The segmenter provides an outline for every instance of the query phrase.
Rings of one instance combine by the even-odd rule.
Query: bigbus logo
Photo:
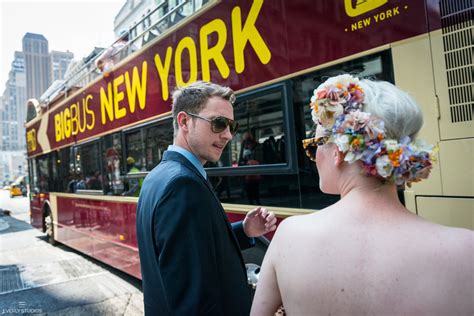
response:
[[[32,152],[36,151],[37,147],[36,138],[36,130],[34,129],[32,129],[27,132],[27,148],[28,152]]]
[[[375,9],[387,3],[389,1],[387,0],[344,0],[345,10],[347,15],[351,17],[355,17]]]

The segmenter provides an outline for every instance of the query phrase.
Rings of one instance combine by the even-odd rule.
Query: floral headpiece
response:
[[[399,140],[387,139],[383,120],[369,113],[361,111],[364,103],[364,92],[358,79],[348,75],[343,75],[329,79],[323,86],[315,90],[311,99],[312,117],[314,122],[319,125],[317,131],[317,137],[325,137],[336,144],[339,150],[345,154],[345,161],[351,163],[360,160],[366,174],[394,182],[398,185],[406,183],[409,187],[412,182],[417,182],[428,177],[434,158],[434,150],[432,146],[420,141],[411,142],[410,137],[404,136]]]

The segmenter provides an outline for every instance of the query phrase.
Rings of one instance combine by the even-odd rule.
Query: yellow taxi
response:
[[[12,198],[16,196],[26,196],[26,188],[23,188],[23,186],[19,184],[12,184],[10,187],[9,191],[10,193],[10,197]]]

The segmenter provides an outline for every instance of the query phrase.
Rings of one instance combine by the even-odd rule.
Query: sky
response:
[[[74,59],[77,60],[88,55],[96,47],[108,47],[116,40],[113,32],[114,24],[114,18],[127,0],[51,0],[47,1],[41,0],[0,0],[0,95],[3,93],[14,56],[14,51],[22,51],[22,38],[27,32],[41,34],[49,41],[49,50],[64,51],[68,50],[74,54]]]

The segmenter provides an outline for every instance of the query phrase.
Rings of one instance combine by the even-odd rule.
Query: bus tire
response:
[[[265,254],[269,245],[269,241],[264,237],[259,237],[255,239],[255,246],[247,249],[242,252],[247,273],[247,279],[250,287],[252,287],[253,291],[252,296],[258,281],[260,270]]]
[[[54,233],[53,216],[51,211],[49,207],[47,206],[46,205],[43,214],[43,232],[46,233],[47,238],[48,242],[52,245],[56,245],[57,243],[55,239],[54,238]]]

